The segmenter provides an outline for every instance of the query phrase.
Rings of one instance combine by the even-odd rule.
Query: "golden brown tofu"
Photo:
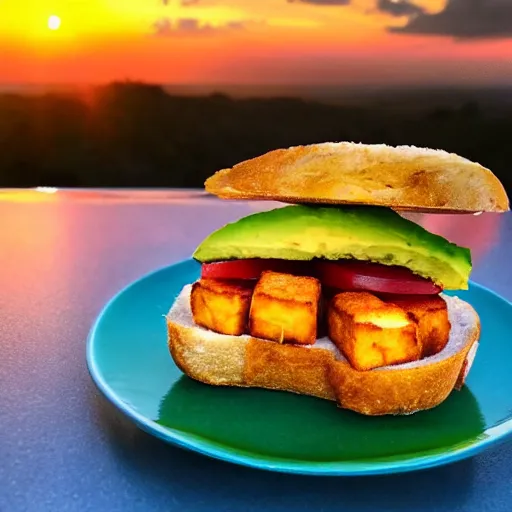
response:
[[[193,318],[196,324],[219,333],[237,336],[246,333],[248,317],[253,289],[253,285],[248,282],[230,282],[207,279],[201,279],[193,284],[191,294],[191,307]]]
[[[263,272],[254,289],[249,317],[249,331],[252,336],[275,341],[282,343],[287,342],[302,344],[314,344],[317,337],[318,307],[321,291],[321,284],[316,278],[295,276],[289,274],[267,271]]]
[[[335,296],[331,302],[328,313],[328,321],[329,337],[344,355],[354,369],[362,371],[384,366],[408,362],[420,359],[421,353],[421,346],[417,339],[415,322],[399,307],[393,304],[387,304],[369,292],[342,292]]]
[[[390,302],[397,305],[410,315],[418,325],[418,338],[422,346],[422,357],[426,357],[434,355],[441,351],[446,345],[449,339],[451,327],[448,315],[447,305],[444,299],[436,294],[432,296],[403,296],[386,299],[386,302]]]

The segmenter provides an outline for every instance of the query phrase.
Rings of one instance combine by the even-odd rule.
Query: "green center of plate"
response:
[[[162,402],[157,422],[161,425],[208,439],[220,445],[229,446],[236,450],[261,454],[267,457],[322,462],[387,459],[399,459],[412,454],[443,451],[447,447],[461,447],[472,443],[482,435],[485,423],[475,399],[467,387],[452,395],[436,409],[402,417],[369,417],[337,408],[335,404],[320,399],[290,394],[285,392],[250,389],[215,388],[183,377],[174,383]]]

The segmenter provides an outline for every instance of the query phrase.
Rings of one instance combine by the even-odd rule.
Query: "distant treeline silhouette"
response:
[[[512,112],[503,112],[501,116],[489,115],[475,103],[468,103],[461,107],[400,112],[387,109],[338,106],[292,98],[258,99],[234,99],[221,94],[200,97],[172,96],[159,86],[135,83],[114,83],[85,93],[32,96],[5,94],[0,96],[0,187],[49,186],[76,187],[202,187],[205,179],[215,171],[279,147],[320,142],[345,140],[369,143],[406,144],[444,149],[477,161],[493,170],[504,183],[509,193],[512,189],[512,145],[509,140],[512,129]]]

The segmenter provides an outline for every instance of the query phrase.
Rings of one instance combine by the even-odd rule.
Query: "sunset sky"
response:
[[[130,79],[172,84],[303,84],[307,85],[350,84],[467,84],[471,85],[512,84],[512,1],[505,0],[25,0],[0,0],[0,83],[100,83],[112,80]]]

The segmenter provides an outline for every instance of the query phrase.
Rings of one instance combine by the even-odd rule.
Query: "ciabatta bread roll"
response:
[[[205,182],[205,191],[224,199],[272,200],[288,203],[363,204],[378,206],[387,206],[397,210],[445,213],[503,212],[509,210],[509,201],[503,185],[490,170],[463,157],[440,150],[407,146],[392,147],[384,144],[374,145],[341,142],[308,145],[275,150],[237,164],[231,168],[218,171]]]

